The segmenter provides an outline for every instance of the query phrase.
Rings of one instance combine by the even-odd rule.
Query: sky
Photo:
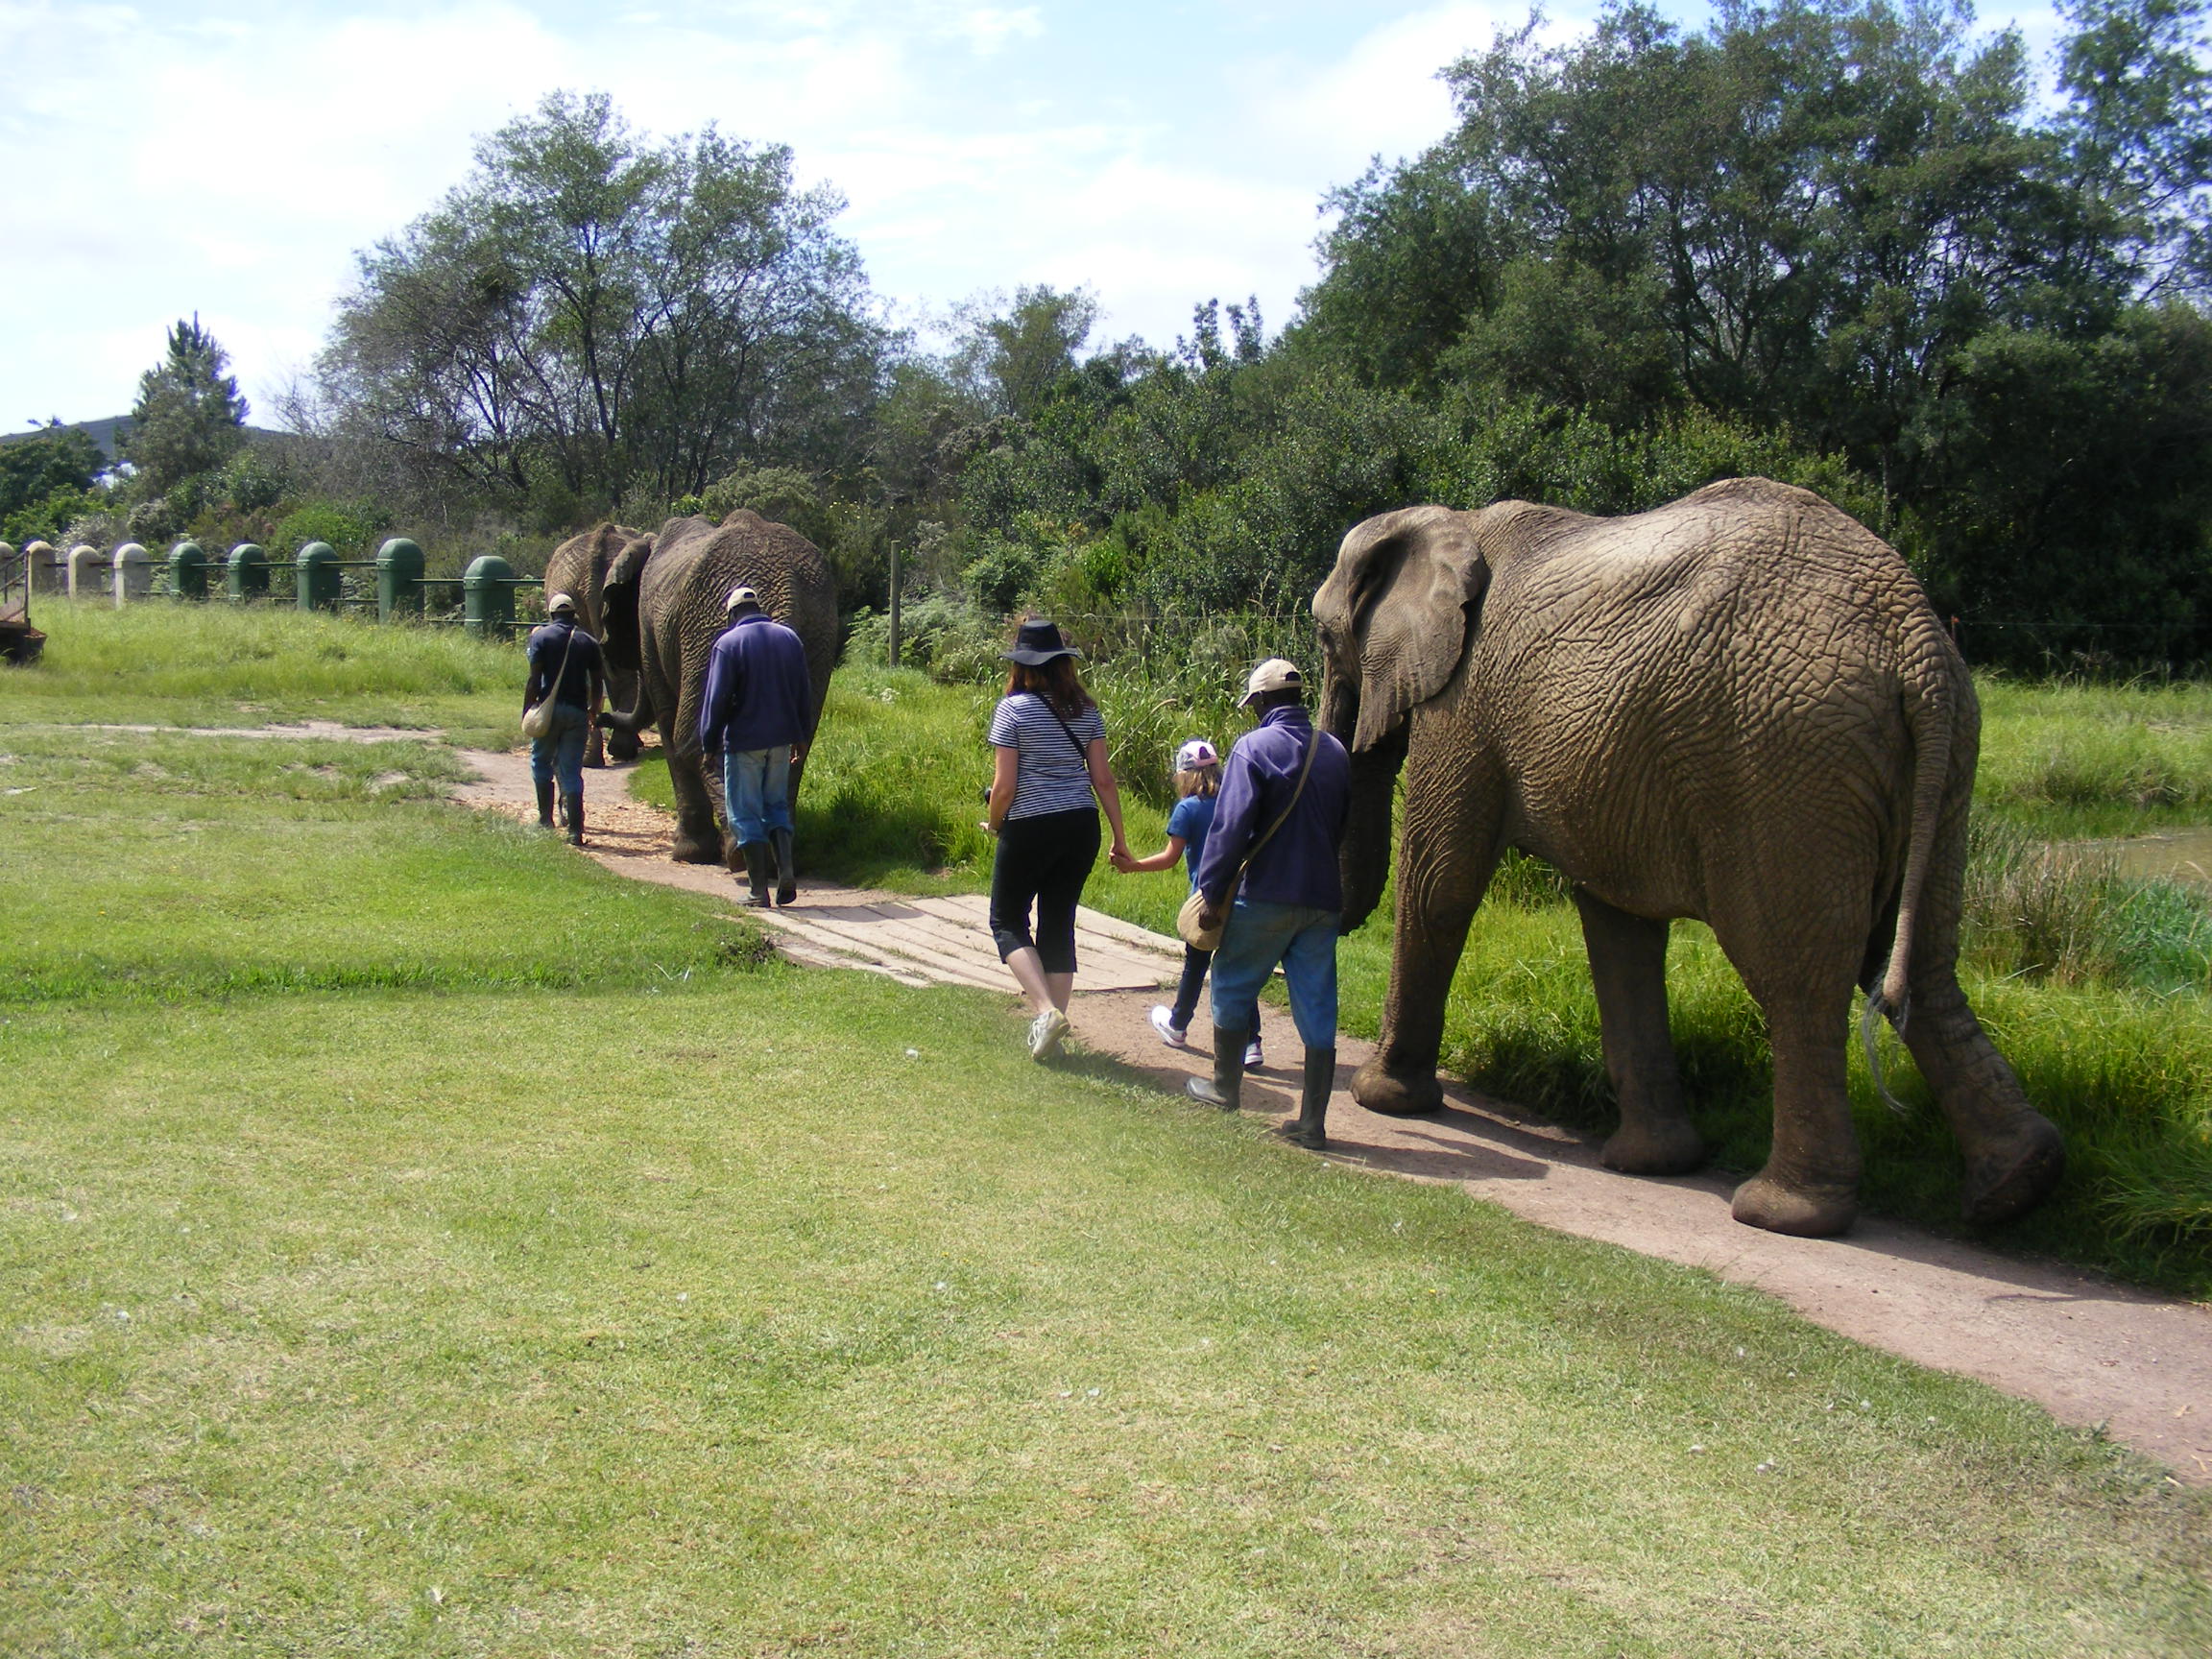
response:
[[[976,5],[961,0],[467,0],[440,5],[271,0],[125,6],[87,0],[0,0],[0,430],[126,413],[172,322],[196,313],[225,346],[261,424],[286,380],[309,369],[360,252],[426,210],[469,171],[472,141],[556,89],[608,92],[638,129],[664,136],[714,124],[730,135],[791,145],[803,182],[832,182],[850,201],[840,223],[898,322],[925,327],[972,295],[1026,284],[1089,285],[1104,307],[1100,337],[1172,342],[1201,301],[1257,296],[1271,330],[1288,320],[1312,275],[1322,196],[1369,165],[1415,154],[1448,131],[1453,113],[1437,70],[1527,16],[1526,0],[1045,3]],[[2017,22],[2040,55],[2055,30],[2046,5],[1982,9],[1984,23]],[[1546,33],[1563,37],[1588,27],[1596,0],[1551,0]],[[1661,0],[1670,13],[1695,20],[1695,0]]]

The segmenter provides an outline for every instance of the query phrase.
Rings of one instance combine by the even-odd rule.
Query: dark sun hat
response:
[[[1051,620],[1032,617],[1022,624],[1014,646],[1002,654],[1002,658],[1025,665],[1036,666],[1062,656],[1080,658],[1083,654],[1078,650],[1066,644],[1056,625]]]

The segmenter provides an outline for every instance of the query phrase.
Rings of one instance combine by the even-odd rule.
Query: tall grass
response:
[[[1976,679],[1983,713],[1983,738],[1976,797],[1978,806],[2052,837],[2105,836],[2212,818],[2212,686],[2201,683],[2032,684],[1984,674]]]

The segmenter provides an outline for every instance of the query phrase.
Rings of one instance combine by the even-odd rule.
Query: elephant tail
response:
[[[1887,1086],[1876,1045],[1879,1022],[1886,1018],[1902,1036],[1909,1021],[1911,958],[1916,923],[1949,784],[1957,704],[1945,649],[1939,639],[1928,641],[1905,675],[1904,711],[1914,754],[1906,862],[1900,888],[1893,941],[1886,969],[1878,985],[1868,989],[1861,1022],[1861,1036],[1872,1076],[1881,1094],[1894,1110],[1906,1110]]]

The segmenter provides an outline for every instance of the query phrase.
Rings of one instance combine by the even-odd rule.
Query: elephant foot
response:
[[[2056,1188],[2065,1169],[2064,1140],[2056,1127],[2039,1114],[2029,1111],[2008,1136],[1968,1153],[1962,1194],[1964,1218],[1974,1224],[1992,1224],[2014,1219],[2038,1204]]]
[[[640,751],[639,739],[633,733],[615,732],[608,734],[604,741],[604,755],[616,763],[626,763],[637,758]]]
[[[1379,1057],[1368,1061],[1356,1074],[1352,1086],[1353,1098],[1366,1110],[1391,1117],[1415,1117],[1435,1113],[1443,1104],[1442,1091],[1432,1069],[1410,1074],[1397,1074],[1385,1069]]]
[[[1706,1162],[1707,1150],[1700,1135],[1686,1118],[1654,1121],[1623,1122],[1600,1149],[1600,1162],[1605,1167],[1625,1173],[1657,1176],[1684,1174],[1700,1167]]]
[[[581,763],[586,769],[604,769],[606,762],[604,753],[600,748],[591,748],[587,750]]]
[[[1814,1190],[1790,1187],[1764,1171],[1737,1189],[1732,1205],[1733,1218],[1739,1222],[1784,1235],[1815,1238],[1839,1236],[1849,1230],[1855,1220],[1858,1209],[1855,1192],[1847,1188]]]
[[[723,838],[718,830],[711,827],[703,833],[680,828],[673,841],[670,855],[673,861],[687,863],[727,865]]]

